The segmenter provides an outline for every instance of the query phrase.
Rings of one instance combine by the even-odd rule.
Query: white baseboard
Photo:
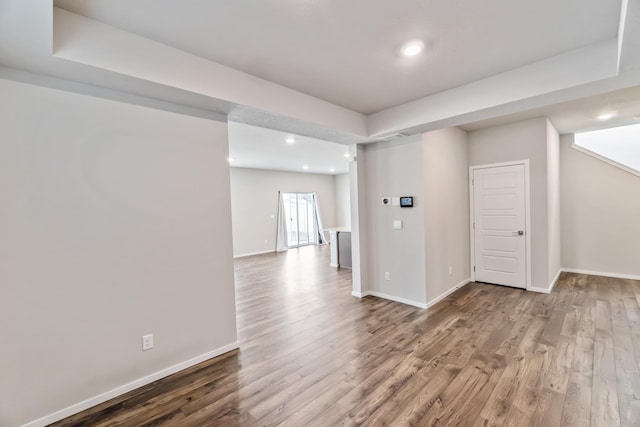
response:
[[[427,308],[431,307],[447,297],[448,296],[459,289],[466,285],[472,281],[471,278],[468,278],[459,283],[452,288],[432,300],[427,302],[426,308]]]
[[[557,283],[563,270],[561,269],[559,269],[556,275],[551,282],[549,286],[550,292],[551,292]]]
[[[248,253],[236,255],[233,256],[234,259],[239,258],[247,257],[251,256],[264,254],[269,253],[275,253],[276,251],[272,249],[263,251]]]
[[[528,291],[539,293],[549,294],[551,291],[551,290],[547,288],[535,287],[529,287],[525,290]]]
[[[448,296],[452,293],[461,288],[472,281],[471,279],[465,279],[451,289],[442,294],[426,304],[416,301],[398,297],[391,295],[375,291],[370,291],[360,292],[352,291],[352,296],[360,298],[364,297],[369,295],[405,304],[424,309],[427,309]]]
[[[402,298],[387,294],[375,291],[367,291],[362,294],[364,296],[369,295],[389,300],[405,304],[424,309],[426,309],[427,305],[423,303],[407,299]]]
[[[531,286],[526,288],[527,291],[535,292],[539,293],[550,294],[555,286],[560,276],[560,274],[565,270],[561,269],[560,269],[549,285],[548,288],[537,287]]]
[[[141,387],[202,362],[238,348],[238,342],[233,343],[206,353],[161,370],[123,385],[111,390],[80,402],[33,421],[26,423],[21,427],[43,427],[78,413],[123,394]]]
[[[580,274],[609,277],[615,278],[635,280],[640,280],[640,275],[634,275],[615,273],[594,271],[578,269],[566,268],[562,268],[561,271],[564,272]]]

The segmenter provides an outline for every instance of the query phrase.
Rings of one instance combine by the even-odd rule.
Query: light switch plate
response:
[[[400,197],[391,197],[391,202],[392,206],[399,206],[400,204]]]
[[[404,227],[403,226],[402,220],[394,220],[393,225],[394,229],[400,230]]]

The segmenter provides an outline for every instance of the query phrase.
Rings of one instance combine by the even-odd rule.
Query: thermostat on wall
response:
[[[400,207],[404,208],[405,207],[413,207],[413,196],[403,196],[401,197],[400,198]]]

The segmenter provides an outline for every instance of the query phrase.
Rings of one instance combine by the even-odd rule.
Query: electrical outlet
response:
[[[142,336],[142,350],[145,351],[152,349],[154,345],[153,338],[153,334],[150,334]]]
[[[389,281],[391,277],[390,272],[385,272],[385,280],[388,281]]]

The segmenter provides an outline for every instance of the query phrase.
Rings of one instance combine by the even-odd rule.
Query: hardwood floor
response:
[[[240,350],[203,363],[57,423],[61,426],[81,425],[249,426],[259,425],[308,426],[362,425],[367,426],[422,426],[445,425],[480,426],[640,426],[640,282],[564,273],[552,294],[545,295],[504,287],[471,283],[427,311],[372,297],[358,299],[351,296],[350,270],[336,271],[328,267],[328,247],[306,247],[280,255],[264,255],[236,260],[237,303]]]

